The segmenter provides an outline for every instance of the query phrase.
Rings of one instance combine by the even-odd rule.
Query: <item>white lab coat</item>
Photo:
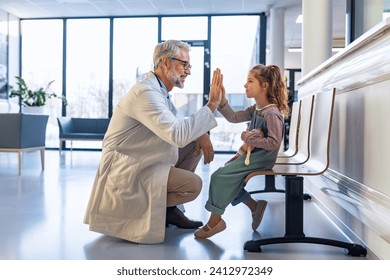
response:
[[[213,114],[207,106],[202,107],[199,111],[185,119],[179,119],[175,116],[176,110],[167,96],[169,94],[151,71],[145,80],[135,85],[118,104],[113,115],[103,142],[102,158],[96,176],[83,223],[89,224],[90,230],[138,243],[160,243],[164,241],[167,186],[167,180],[170,169],[178,160],[178,148],[185,146],[218,125]]]

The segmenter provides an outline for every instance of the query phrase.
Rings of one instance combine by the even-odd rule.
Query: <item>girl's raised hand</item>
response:
[[[214,112],[216,108],[220,105],[222,98],[222,89],[223,76],[220,69],[218,68],[214,71],[212,79],[212,84],[210,85],[209,100],[207,104],[208,107]]]

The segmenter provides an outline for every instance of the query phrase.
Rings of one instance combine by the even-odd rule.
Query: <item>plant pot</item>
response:
[[[49,113],[46,107],[47,106],[30,106],[28,107],[22,107],[22,113],[29,114],[47,115],[49,115]]]

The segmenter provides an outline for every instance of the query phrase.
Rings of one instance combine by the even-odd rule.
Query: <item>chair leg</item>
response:
[[[18,152],[18,174],[20,177],[21,173],[21,167],[22,155],[21,157],[22,153],[20,149]]]
[[[45,148],[41,148],[40,150],[41,160],[41,165],[43,171],[45,168]]]
[[[348,249],[348,255],[355,256],[366,256],[367,250],[363,247],[361,245],[323,238],[310,237],[306,237],[303,231],[303,221],[304,223],[303,214],[303,177],[295,176],[286,176],[285,181],[286,192],[285,205],[285,234],[283,237],[269,238],[247,241],[244,246],[244,250],[252,252],[261,252],[261,245],[277,244],[284,243],[310,243],[333,246]]]

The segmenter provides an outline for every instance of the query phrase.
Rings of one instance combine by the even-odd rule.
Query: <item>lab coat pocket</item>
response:
[[[139,179],[140,175],[138,171],[140,164],[140,162],[132,157],[115,151],[112,157],[112,162],[109,169],[107,172],[107,178],[100,206],[100,211],[110,216],[117,217],[127,217],[131,211],[134,215],[134,209],[136,209],[142,213],[142,209],[136,208],[134,206],[135,204],[139,204],[138,201],[142,200],[142,191],[140,191],[140,184]]]

